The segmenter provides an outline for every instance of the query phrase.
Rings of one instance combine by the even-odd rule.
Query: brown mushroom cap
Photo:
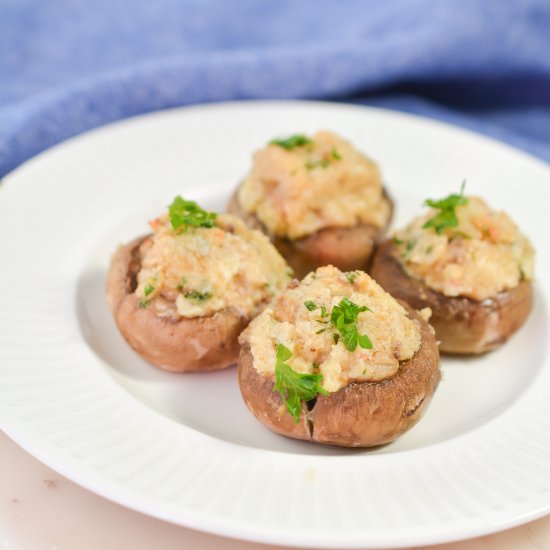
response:
[[[238,374],[241,393],[248,408],[266,426],[277,433],[294,438],[314,441],[320,443],[348,447],[371,447],[391,442],[413,426],[424,413],[440,379],[438,347],[431,326],[406,304],[402,303],[410,317],[419,323],[421,334],[420,348],[411,359],[402,363],[395,376],[378,382],[353,382],[327,396],[319,395],[313,404],[302,403],[302,411],[297,425],[287,411],[278,392],[274,391],[274,379],[258,372],[254,366],[250,347],[246,343],[241,349],[238,364]]]
[[[486,300],[478,301],[463,297],[449,297],[432,289],[420,280],[409,276],[393,254],[394,244],[390,241],[386,241],[378,249],[373,259],[370,274],[385,290],[395,297],[408,302],[414,309],[431,308],[432,314],[430,321],[435,330],[437,339],[441,341],[440,348],[443,352],[458,354],[480,354],[496,348],[506,341],[525,322],[532,308],[532,287],[530,282],[522,281],[514,288],[501,292]]]
[[[107,278],[107,299],[117,325],[120,331],[129,344],[145,359],[156,366],[169,371],[180,372],[215,370],[227,367],[235,363],[238,356],[238,336],[249,321],[231,310],[226,309],[209,316],[192,318],[182,318],[176,321],[157,316],[153,310],[139,307],[139,299],[134,292],[137,285],[136,277],[141,265],[140,246],[148,236],[143,236],[119,248],[113,256]]]
[[[383,238],[391,220],[391,213],[385,227],[379,228],[369,224],[362,224],[352,227],[332,227],[324,228],[304,237],[293,240],[271,235],[256,215],[245,211],[238,200],[238,190],[231,197],[227,207],[228,212],[241,218],[250,228],[257,229],[268,235],[276,248],[287,261],[294,271],[296,277],[300,279],[318,267],[331,264],[345,272],[357,269],[365,269],[373,252],[375,244]],[[384,193],[393,211],[393,204],[388,195]]]

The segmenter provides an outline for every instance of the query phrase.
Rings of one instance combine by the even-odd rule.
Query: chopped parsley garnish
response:
[[[141,300],[138,305],[140,309],[146,309],[149,305],[150,302],[146,300]]]
[[[327,329],[328,328],[323,328],[317,331],[316,332],[315,334],[320,334],[326,331]]]
[[[144,289],[144,294],[146,297],[153,293],[155,289],[155,288],[153,285],[149,284],[147,284]]]
[[[284,139],[275,139],[269,142],[270,144],[277,145],[287,150],[291,150],[297,147],[306,145],[313,144],[313,141],[305,135],[297,134]]]
[[[323,168],[323,169],[329,166],[330,162],[328,159],[320,159],[322,160],[314,161],[306,161],[305,166],[308,170],[312,170],[316,168]]]
[[[393,243],[397,245],[399,245],[403,244],[404,241],[394,236],[392,239]]]
[[[176,230],[180,228],[184,230],[191,226],[196,227],[210,228],[214,227],[214,222],[217,216],[215,212],[208,212],[203,209],[194,201],[188,201],[179,196],[177,196],[169,207],[169,215],[172,227]]]
[[[307,300],[304,304],[305,308],[309,311],[315,311],[316,309],[320,309],[321,311],[321,318],[316,320],[318,323],[325,324],[329,322],[324,318],[329,316],[328,315],[327,308],[324,306],[319,306],[314,302],[311,300]]]
[[[212,293],[208,292],[202,292],[194,290],[184,293],[184,297],[190,300],[192,300],[198,302],[203,302],[211,298],[212,297]]]
[[[450,239],[451,241],[457,239],[457,238],[461,238],[465,240],[471,240],[472,238],[470,235],[464,232],[460,231],[456,231],[450,237]]]
[[[349,272],[345,273],[345,275],[348,281],[352,284],[354,283],[356,278],[360,275],[360,272],[356,271],[351,271],[353,272]]]
[[[345,346],[348,351],[354,351],[358,345],[362,348],[372,350],[373,346],[367,334],[362,335],[358,332],[356,324],[359,313],[372,310],[366,306],[359,306],[351,301],[347,298],[343,298],[338,305],[333,308],[331,314],[331,322],[339,332]]]
[[[416,243],[416,239],[412,239],[406,242],[406,251],[409,252],[415,247]]]
[[[176,288],[179,290],[183,290],[183,289],[187,283],[187,278],[185,277],[181,277],[179,282]]]
[[[341,156],[337,150],[336,148],[333,148],[331,152],[332,157],[336,160],[341,160],[342,157]]]
[[[433,228],[437,234],[442,234],[445,230],[445,229],[458,226],[458,219],[455,211],[456,207],[468,204],[468,200],[463,194],[465,183],[464,181],[461,187],[460,194],[452,194],[440,200],[427,199],[424,204],[440,211],[435,216],[427,221],[423,226],[423,228]]]
[[[321,310],[320,316],[321,314],[321,320],[329,315],[325,306],[319,306],[314,302],[310,300],[309,300],[305,302],[304,301],[304,305],[308,311],[313,311],[317,309]],[[317,321],[323,323],[327,321],[319,320]]]
[[[321,386],[323,378],[321,374],[303,374],[295,372],[286,362],[292,355],[292,352],[282,344],[278,344],[276,351],[275,382],[274,390],[279,393],[288,411],[292,416],[296,424],[298,425],[301,411],[301,402],[313,400],[318,394],[328,395],[328,391]]]

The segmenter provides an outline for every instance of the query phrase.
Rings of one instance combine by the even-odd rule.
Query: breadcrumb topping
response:
[[[167,215],[151,222],[153,236],[142,244],[142,265],[137,277],[138,285],[135,292],[142,307],[152,307],[157,315],[171,318],[208,316],[227,308],[232,308],[244,316],[254,315],[277,292],[289,282],[291,273],[286,263],[266,237],[258,231],[248,229],[241,220],[232,215],[218,215],[213,228],[191,227],[179,232],[172,229]]]
[[[297,239],[313,233],[325,227],[352,227],[359,224],[370,224],[378,228],[386,226],[390,213],[390,202],[384,197],[379,169],[375,163],[359,152],[348,142],[331,132],[319,131],[305,144],[288,149],[272,143],[255,153],[252,170],[239,189],[239,202],[247,212],[255,214],[272,235]]]
[[[408,317],[405,309],[364,272],[358,271],[346,274],[332,266],[327,266],[309,274],[302,282],[295,286],[291,285],[272,302],[249,326],[241,336],[240,341],[249,343],[254,360],[254,367],[265,376],[273,376],[276,362],[276,347],[281,343],[293,353],[288,363],[295,372],[322,374],[323,378],[322,386],[331,393],[354,381],[379,381],[391,377],[397,373],[400,363],[412,358],[419,348],[421,341],[419,324]],[[367,306],[369,310],[362,311],[357,318],[357,329],[360,334],[367,334],[372,343],[372,350],[357,346],[354,351],[348,350],[342,338],[335,337],[338,331],[330,319],[331,311],[345,298],[358,306]]]
[[[523,280],[532,280],[534,270],[534,248],[506,213],[491,210],[480,197],[467,197],[468,203],[456,207],[458,226],[446,228],[440,235],[431,228],[423,228],[424,224],[434,215],[432,211],[413,220],[408,226],[394,234],[395,256],[410,276],[420,279],[428,286],[450,297],[462,296],[481,301],[503,291],[514,288]]]

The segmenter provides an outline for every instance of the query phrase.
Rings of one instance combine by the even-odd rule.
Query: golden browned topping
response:
[[[430,287],[450,297],[462,296],[477,300],[483,300],[503,291],[516,287],[521,280],[532,280],[534,268],[534,250],[528,239],[520,233],[518,228],[506,213],[492,211],[480,197],[462,197],[452,209],[453,214],[443,208],[439,207],[414,220],[405,228],[395,233],[393,239],[396,246],[396,257],[409,275],[422,280]],[[448,198],[436,203],[441,205]]]
[[[420,346],[420,332],[417,323],[408,317],[405,310],[371,278],[363,272],[344,273],[332,266],[326,266],[310,274],[298,285],[289,288],[281,294],[256,318],[241,336],[241,342],[249,343],[254,360],[254,367],[264,376],[274,376],[276,366],[289,367],[296,373],[322,375],[322,387],[332,393],[352,381],[378,381],[392,376],[398,371],[400,362],[412,358]]]
[[[239,202],[247,212],[255,214],[272,235],[296,239],[313,233],[325,227],[352,227],[359,224],[369,224],[379,228],[385,227],[390,215],[390,203],[384,196],[379,169],[375,163],[356,150],[347,141],[328,131],[319,131],[311,139],[304,136],[293,136],[285,140],[275,140],[266,147],[255,153],[252,170],[239,189]]]
[[[174,227],[174,216],[165,215],[150,223],[154,233],[142,246],[142,265],[137,277],[138,283],[136,291],[141,307],[153,308],[157,315],[172,318],[206,316],[227,308],[232,308],[244,316],[251,316],[257,313],[262,305],[289,282],[290,274],[286,263],[264,235],[257,231],[248,229],[241,220],[230,215],[213,216],[204,223]]]

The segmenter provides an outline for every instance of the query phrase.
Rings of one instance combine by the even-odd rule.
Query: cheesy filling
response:
[[[400,363],[412,358],[420,346],[421,340],[419,324],[408,317],[404,308],[365,273],[357,271],[347,275],[331,265],[308,274],[302,282],[294,287],[290,286],[273,300],[271,304],[253,321],[241,336],[241,342],[249,343],[254,360],[254,366],[263,376],[273,376],[276,363],[276,349],[279,344],[286,346],[293,354],[288,363],[294,371],[304,374],[323,374],[322,386],[329,392],[334,392],[353,381],[378,381],[391,377],[397,373]],[[372,349],[365,349],[359,346],[353,351],[348,350],[342,338],[335,337],[338,331],[329,318],[332,310],[344,297],[359,306],[366,306],[372,311],[363,311],[358,315],[356,327],[360,334],[367,334],[372,343]]]
[[[325,227],[351,227],[361,224],[370,224],[380,229],[387,224],[391,212],[389,201],[384,197],[380,173],[377,164],[354,149],[351,144],[331,132],[321,131],[314,135],[309,143],[288,149],[272,143],[255,153],[252,170],[239,189],[238,199],[241,205],[247,212],[255,214],[272,235],[297,239],[311,234]]]
[[[248,229],[240,219],[229,215],[218,215],[213,228],[191,227],[179,232],[172,229],[167,214],[151,223],[153,234],[141,247],[142,258],[141,269],[137,276],[138,285],[135,292],[140,301],[140,306],[152,308],[158,316],[176,319],[183,317],[190,318],[211,315],[220,310],[231,308],[247,318],[256,314],[264,303],[289,282],[291,273],[286,263],[264,235],[257,231]]]
[[[516,287],[521,280],[532,280],[534,268],[534,250],[528,239],[520,233],[518,228],[506,213],[492,211],[482,199],[477,197],[467,197],[469,203],[456,207],[458,226],[446,228],[440,235],[432,228],[423,228],[424,224],[434,216],[434,210],[412,221],[408,226],[394,234],[395,256],[409,275],[422,280],[426,285],[450,297],[462,296],[479,301],[489,298],[500,292]]]

